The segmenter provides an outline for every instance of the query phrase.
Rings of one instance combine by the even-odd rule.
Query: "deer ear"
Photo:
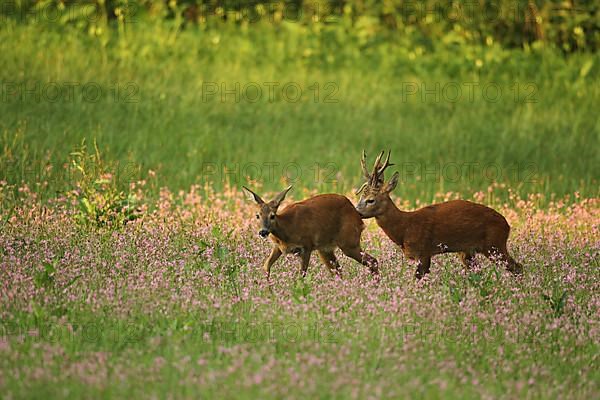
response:
[[[285,198],[288,192],[291,190],[292,186],[293,185],[290,185],[276,196],[272,201],[271,204],[272,202],[273,207],[277,208]]]
[[[397,185],[399,177],[399,172],[395,172],[391,179],[389,180],[385,186],[383,191],[388,193],[394,190]]]
[[[245,192],[248,199],[252,201],[253,199],[258,205],[264,204],[264,203],[263,199],[251,190],[244,186],[243,187],[243,188]]]

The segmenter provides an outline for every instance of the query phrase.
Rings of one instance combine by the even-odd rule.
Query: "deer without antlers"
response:
[[[363,150],[361,161],[363,174],[367,180],[356,193],[361,195],[356,209],[363,218],[375,218],[378,225],[394,243],[400,246],[405,256],[418,261],[416,276],[418,280],[429,272],[431,257],[437,254],[451,252],[460,253],[462,263],[467,267],[473,266],[475,254],[480,253],[492,259],[497,256],[501,261],[505,262],[508,270],[516,275],[522,273],[522,266],[509,255],[506,244],[510,230],[510,226],[502,215],[493,209],[483,205],[463,200],[456,200],[428,206],[412,212],[400,211],[388,196],[398,183],[399,175],[397,171],[388,182],[384,183],[384,170],[393,164],[389,164],[390,152],[382,164],[381,160],[385,153],[381,152],[375,162],[372,172],[367,171],[366,154]]]
[[[347,198],[336,194],[323,194],[289,205],[278,213],[278,209],[291,187],[290,186],[274,197],[272,201],[266,202],[258,195],[246,187],[244,189],[256,203],[258,207],[257,219],[260,225],[259,233],[261,237],[270,237],[274,244],[270,255],[264,263],[263,267],[269,279],[271,266],[278,260],[281,255],[291,253],[299,256],[301,260],[301,275],[305,276],[309,264],[311,253],[316,250],[322,261],[333,274],[340,275],[340,266],[334,253],[336,248],[340,248],[345,255],[368,267],[373,275],[378,275],[377,259],[361,250],[360,240],[364,225],[361,217]]]

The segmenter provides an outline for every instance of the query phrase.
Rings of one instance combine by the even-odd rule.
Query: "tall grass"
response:
[[[361,184],[358,163],[363,147],[372,156],[381,149],[392,149],[392,159],[403,175],[399,196],[426,201],[439,191],[459,191],[466,195],[503,182],[522,195],[534,192],[559,196],[578,191],[587,196],[598,195],[600,128],[597,116],[600,62],[596,54],[574,54],[566,58],[550,48],[534,47],[523,50],[505,50],[494,44],[484,47],[438,43],[431,48],[396,40],[361,47],[360,43],[346,43],[310,31],[311,27],[286,22],[277,27],[259,24],[248,29],[225,25],[217,29],[181,29],[175,24],[138,22],[120,34],[87,35],[68,27],[46,30],[39,25],[5,24],[0,34],[0,71],[3,117],[0,122],[3,171],[1,178],[11,183],[49,181],[47,186],[38,188],[48,196],[65,188],[62,169],[72,148],[95,139],[107,158],[121,163],[125,182],[155,170],[162,185],[177,189],[208,180],[220,188],[226,180],[237,186],[247,182],[246,174],[269,189],[279,189],[288,176],[299,186],[324,190],[348,190]],[[238,82],[240,99],[230,94],[221,99],[221,84],[232,90]],[[270,97],[268,82],[280,84]],[[72,99],[66,91],[68,84],[75,83]],[[295,87],[300,87],[303,95],[295,102]],[[64,91],[53,101],[55,88]],[[220,88],[212,97],[206,90]],[[255,102],[258,87],[263,93]],[[509,194],[501,188],[500,197]]]

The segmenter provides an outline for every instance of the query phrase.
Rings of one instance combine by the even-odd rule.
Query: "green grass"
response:
[[[561,195],[579,191],[588,196],[598,195],[600,130],[596,104],[600,101],[599,56],[592,54],[574,54],[567,58],[550,49],[504,50],[498,47],[407,46],[400,41],[368,46],[329,44],[292,23],[276,29],[259,25],[250,30],[230,28],[179,31],[164,24],[150,25],[138,23],[125,35],[95,38],[67,28],[43,30],[39,26],[7,25],[0,33],[0,79],[3,84],[3,117],[0,124],[5,179],[12,183],[49,179],[48,196],[62,189],[61,169],[70,151],[84,139],[96,141],[107,159],[119,161],[127,181],[151,169],[158,172],[160,185],[175,189],[212,179],[219,188],[228,178],[235,185],[246,183],[245,172],[272,190],[281,188],[287,171],[301,187],[343,191],[360,186],[359,156],[364,147],[372,159],[380,149],[392,149],[392,159],[403,176],[400,197],[429,201],[435,192],[458,191],[466,196],[495,182],[507,183],[522,195],[534,192]],[[234,97],[203,99],[203,90],[214,82],[232,87],[256,82],[264,93],[255,103]],[[272,102],[265,82],[298,83],[304,92],[299,102],[286,101],[278,89]],[[42,90],[54,90],[47,82],[54,82],[64,89],[67,81],[79,83],[72,101],[65,92],[53,103]],[[39,100],[30,94],[11,95],[12,85],[37,84]],[[92,83],[100,85],[103,94],[97,102],[83,100],[82,86],[87,85],[89,98],[94,97]],[[40,172],[48,161],[54,168],[50,173]],[[457,85],[463,91],[457,102],[453,101]],[[503,91],[496,102],[492,100],[498,87]],[[333,104],[323,101],[335,91]],[[315,103],[315,82],[321,90]],[[432,88],[438,97],[422,92]],[[254,97],[256,85],[247,94]],[[406,94],[416,87],[418,94]],[[222,169],[234,170],[228,176]]]

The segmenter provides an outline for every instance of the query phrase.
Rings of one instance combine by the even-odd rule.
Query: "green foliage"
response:
[[[482,299],[486,299],[487,298],[494,293],[495,288],[497,287],[498,273],[496,272],[495,280],[491,271],[484,270],[486,271],[471,272],[468,276],[468,280],[469,284],[477,290]]]
[[[564,309],[568,295],[568,290],[562,290],[555,288],[551,295],[543,294],[542,293],[542,297],[548,304],[553,313],[554,317],[559,318],[563,313]]]
[[[53,263],[45,262],[43,265],[43,269],[39,271],[35,274],[35,278],[34,281],[36,286],[39,287],[50,288],[54,283],[54,275],[56,271],[56,267]]]
[[[510,47],[523,47],[539,42],[553,45],[566,52],[581,50],[596,50],[600,43],[599,6],[592,1],[565,2],[560,0],[544,1],[500,0],[440,2],[436,0],[417,1],[397,0],[376,1],[370,0],[352,0],[343,2],[338,0],[290,0],[279,2],[251,0],[184,0],[167,2],[147,0],[90,0],[85,2],[68,0],[31,0],[8,3],[2,10],[5,16],[24,22],[38,22],[61,26],[72,26],[86,31],[95,36],[110,35],[108,26],[116,24],[122,34],[126,27],[143,19],[166,21],[178,29],[194,25],[207,29],[220,30],[223,26],[234,25],[245,27],[252,24],[293,25],[307,26],[312,33],[328,42],[345,35],[359,43],[363,48],[377,45],[381,37],[409,36],[414,44],[430,46],[435,42],[462,44],[473,43],[490,45],[495,42]]]
[[[77,173],[73,178],[75,187],[69,194],[78,206],[78,210],[75,216],[76,220],[83,225],[98,227],[118,227],[139,217],[140,213],[138,201],[133,193],[127,194],[117,188],[114,177],[114,168],[103,161],[96,143],[94,141],[94,152],[90,154],[84,141],[79,149],[71,153],[71,163]]]
[[[449,290],[448,291],[450,298],[454,303],[458,304],[463,300],[464,296],[464,291],[459,287],[455,285],[448,285],[445,287]]]
[[[292,295],[295,302],[300,303],[304,303],[311,300],[310,299],[312,288],[312,284],[309,277],[305,277],[297,280],[294,285],[292,289]]]

